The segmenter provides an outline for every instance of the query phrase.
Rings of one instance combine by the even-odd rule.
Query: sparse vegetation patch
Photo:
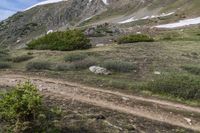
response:
[[[85,59],[88,55],[84,53],[73,53],[66,55],[64,58],[64,59],[66,62],[70,62],[77,61]]]
[[[44,61],[39,61],[35,62],[29,62],[26,67],[26,68],[28,71],[37,70],[50,70],[51,68],[51,66],[52,64],[48,62]]]
[[[101,65],[104,67],[108,69],[109,70],[117,72],[129,72],[136,69],[136,68],[135,64],[123,61],[109,60],[107,61],[106,61]]]

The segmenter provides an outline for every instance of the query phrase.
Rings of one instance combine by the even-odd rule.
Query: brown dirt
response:
[[[136,96],[124,94],[119,92],[94,88],[74,83],[66,82],[68,81],[40,77],[11,74],[0,75],[0,85],[7,86],[13,86],[19,83],[29,80],[37,86],[44,95],[51,96],[58,100],[62,100],[71,101],[71,103],[77,102],[77,101],[85,104],[94,106],[100,108],[111,110],[129,115],[132,115],[159,122],[171,125],[185,128],[190,129],[196,131],[200,131],[200,108],[187,106],[182,104],[169,102],[167,101]]]

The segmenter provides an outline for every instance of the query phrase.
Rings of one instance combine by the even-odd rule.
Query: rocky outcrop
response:
[[[109,75],[112,73],[105,68],[97,66],[91,66],[89,69],[90,71],[96,74],[105,75]]]

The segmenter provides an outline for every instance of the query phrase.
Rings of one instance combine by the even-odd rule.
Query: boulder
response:
[[[94,73],[97,74],[105,75],[109,75],[112,73],[105,68],[97,66],[92,66],[88,68],[90,69],[89,70]]]

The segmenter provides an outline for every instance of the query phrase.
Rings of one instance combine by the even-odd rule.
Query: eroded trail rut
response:
[[[37,86],[44,95],[49,95],[53,97],[61,98],[65,100],[77,101],[89,104],[103,108],[105,108],[125,113],[131,114],[142,117],[161,122],[190,129],[197,131],[200,131],[200,108],[187,106],[182,104],[174,103],[166,101],[130,95],[129,95],[118,92],[93,88],[65,81],[56,79],[37,77],[32,77],[21,75],[0,75],[0,85],[13,86],[19,83],[29,80]]]

